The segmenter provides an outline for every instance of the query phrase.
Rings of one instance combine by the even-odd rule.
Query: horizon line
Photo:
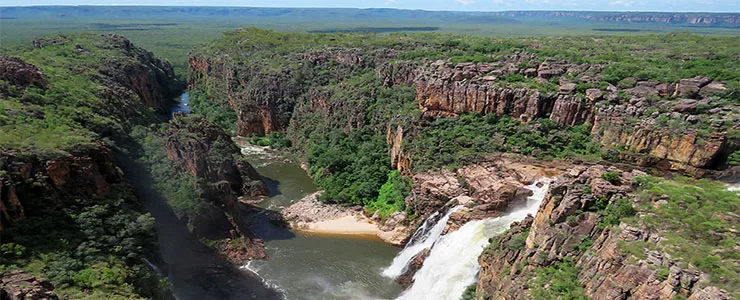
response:
[[[617,13],[681,13],[704,14],[740,14],[740,12],[722,11],[713,12],[705,11],[670,11],[642,10],[558,10],[536,9],[495,10],[447,10],[421,9],[386,7],[328,7],[274,6],[245,6],[223,5],[176,5],[136,4],[117,5],[113,4],[103,5],[90,4],[78,5],[6,5],[0,4],[0,8],[7,8],[62,7],[141,7],[143,8],[148,7],[152,8],[163,7],[186,7],[209,8],[246,8],[269,9],[342,9],[354,9],[365,10],[378,9],[393,10],[416,11],[441,12],[462,13],[495,13],[518,12],[578,12],[589,13],[587,12],[602,13],[608,12]]]

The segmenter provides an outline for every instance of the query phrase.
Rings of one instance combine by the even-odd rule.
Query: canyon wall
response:
[[[599,82],[599,73],[604,66],[570,64],[564,61],[546,61],[535,66],[520,69],[521,63],[532,64],[530,58],[515,56],[503,62],[475,64],[467,63],[453,64],[443,61],[432,62],[427,69],[416,76],[417,101],[425,117],[447,117],[470,113],[507,115],[526,123],[538,118],[548,118],[563,126],[590,124],[593,139],[608,149],[624,149],[619,153],[622,159],[643,166],[682,171],[693,176],[702,176],[706,170],[720,167],[726,157],[738,148],[725,137],[727,128],[708,133],[697,130],[691,127],[703,118],[716,125],[725,122],[737,122],[738,117],[732,108],[716,109],[709,115],[700,116],[697,106],[711,104],[709,96],[726,90],[723,84],[704,77],[685,79],[675,83],[663,83],[644,81],[636,81],[633,87],[623,89],[609,84],[603,89],[589,88],[580,92],[576,90],[577,84],[587,84],[591,86]],[[500,77],[512,75],[532,79],[527,87],[511,87],[522,84],[496,80]],[[541,86],[548,84],[557,91],[541,92]],[[665,100],[654,100],[662,97],[676,97],[679,101]],[[679,126],[668,126],[668,120]],[[391,152],[400,153],[402,149],[396,149]],[[666,123],[660,123],[659,118],[663,118]]]
[[[240,263],[249,259],[265,259],[267,255],[263,248],[265,243],[255,235],[248,226],[246,215],[242,215],[242,205],[239,201],[240,196],[259,196],[266,195],[266,189],[258,173],[247,161],[240,159],[239,149],[221,127],[199,116],[177,113],[169,123],[165,140],[164,149],[169,159],[180,166],[180,168],[202,181],[204,196],[212,205],[192,216],[188,216],[194,232],[197,236],[219,241],[219,249],[234,261]],[[241,247],[236,247],[227,240],[236,240]]]
[[[566,261],[570,261],[577,272],[577,280],[583,287],[586,295],[595,299],[670,299],[677,296],[687,296],[691,299],[728,299],[728,295],[716,287],[707,284],[707,276],[693,267],[681,264],[666,253],[640,248],[634,253],[628,252],[626,245],[645,242],[655,244],[665,239],[660,231],[636,227],[623,223],[616,228],[601,226],[606,214],[598,209],[600,202],[606,200],[613,203],[619,199],[628,199],[630,207],[637,200],[632,194],[632,178],[643,173],[638,171],[624,172],[617,169],[606,169],[600,165],[587,168],[575,168],[552,184],[535,217],[529,217],[519,223],[513,224],[507,233],[491,238],[491,244],[479,258],[481,269],[476,288],[476,299],[531,298],[538,288],[532,279],[540,274],[537,270]],[[602,175],[608,171],[620,174],[619,182],[607,182]]]

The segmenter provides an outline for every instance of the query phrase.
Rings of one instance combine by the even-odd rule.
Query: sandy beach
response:
[[[322,221],[302,224],[299,228],[294,228],[295,230],[307,232],[327,234],[342,234],[365,235],[376,235],[382,232],[372,221],[363,217],[347,215],[336,219]]]

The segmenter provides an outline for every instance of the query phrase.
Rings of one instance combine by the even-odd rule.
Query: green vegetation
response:
[[[137,125],[161,119],[152,109],[145,106],[139,96],[123,87],[123,83],[108,80],[114,73],[129,69],[152,68],[151,76],[162,76],[163,91],[169,95],[180,87],[164,74],[165,63],[156,59],[145,50],[127,45],[121,39],[90,34],[49,37],[59,43],[49,43],[40,48],[25,46],[13,49],[12,55],[36,66],[44,73],[45,87],[10,86],[10,82],[0,82],[0,87],[10,92],[0,96],[0,150],[29,163],[69,157],[73,153],[82,157],[105,148],[121,150],[132,145],[127,132]],[[20,222],[3,229],[0,269],[22,269],[34,275],[49,278],[56,288],[55,293],[74,299],[123,299],[162,298],[166,281],[161,281],[145,262],[144,257],[157,257],[152,217],[142,212],[143,207],[127,183],[114,179],[104,178],[112,191],[104,196],[72,197],[49,186],[49,178],[41,176],[29,182],[18,183],[17,190],[26,217]],[[0,180],[17,177],[17,174],[1,171]],[[0,166],[3,170],[7,157],[2,156]],[[130,93],[123,95],[116,94],[122,90]]]
[[[582,299],[589,299],[586,295],[578,279],[578,271],[571,261],[563,261],[548,267],[536,269],[537,276],[531,289],[531,294],[534,299],[560,299],[558,300],[569,299],[573,300]]]
[[[57,294],[68,294],[75,299],[97,299],[101,298],[118,299],[162,298],[163,289],[158,278],[142,260],[145,255],[154,253],[154,220],[150,215],[141,213],[137,200],[125,184],[113,185],[114,191],[107,198],[91,199],[79,199],[73,203],[67,203],[63,209],[48,205],[49,199],[38,199],[34,202],[25,202],[26,210],[33,213],[20,223],[5,229],[3,233],[3,243],[0,247],[0,270],[21,269],[34,275],[48,277],[55,286]],[[92,294],[84,294],[82,290],[89,290]]]
[[[146,126],[135,126],[129,134],[137,144],[140,145],[139,153],[134,153],[141,165],[147,168],[154,181],[154,188],[164,196],[170,206],[179,217],[190,216],[196,216],[201,211],[210,205],[209,203],[202,198],[204,184],[202,180],[186,172],[183,172],[173,161],[169,160],[164,150],[164,146],[165,124]]]
[[[599,224],[599,227],[604,228],[612,226],[617,226],[622,219],[634,216],[636,212],[630,199],[621,198],[612,203],[608,204],[604,209],[599,211],[602,215],[602,218]]]
[[[383,218],[390,216],[393,212],[402,211],[405,207],[404,199],[410,194],[411,184],[411,180],[400,175],[400,171],[394,170],[388,174],[388,180],[380,188],[377,200],[374,201],[367,204],[366,210],[371,215],[376,212]]]
[[[663,24],[615,24],[592,22],[571,18],[530,18],[514,19],[502,16],[473,16],[466,14],[443,12],[408,13],[408,11],[367,11],[351,9],[301,9],[182,7],[31,7],[25,8],[2,9],[3,18],[3,31],[0,37],[0,45],[30,44],[32,38],[53,33],[75,33],[86,32],[123,34],[134,42],[170,60],[179,74],[186,74],[188,52],[195,46],[220,36],[222,32],[250,26],[286,31],[323,32],[333,32],[370,31],[374,32],[421,31],[453,32],[480,35],[505,37],[518,36],[541,36],[628,35],[685,31],[707,34],[736,35],[734,28],[698,26],[678,26]],[[473,54],[470,58],[460,57],[459,61],[492,60],[483,54]]]
[[[614,185],[620,185],[621,183],[620,174],[615,172],[608,172],[603,174],[602,174],[601,178],[609,182]]]
[[[414,168],[421,170],[445,166],[453,168],[475,162],[480,160],[488,154],[496,151],[505,152],[513,152],[543,158],[560,158],[577,157],[595,160],[599,158],[600,146],[591,140],[587,125],[565,128],[558,127],[555,122],[548,119],[539,119],[530,124],[524,124],[507,116],[499,117],[493,115],[481,116],[474,113],[456,118],[440,118],[423,127],[419,135],[411,140],[408,148],[414,162]]]
[[[710,283],[729,290],[735,298],[739,295],[737,288],[740,284],[740,257],[735,249],[740,242],[736,230],[740,220],[736,213],[740,208],[740,195],[736,192],[728,191],[722,183],[708,180],[697,180],[686,178],[677,178],[673,180],[666,180],[648,176],[637,177],[639,199],[644,203],[636,209],[643,216],[630,218],[625,221],[635,223],[660,232],[664,239],[655,246],[660,250],[669,253],[674,259],[678,259],[684,264],[689,264],[710,275]],[[655,203],[660,200],[666,203]]]
[[[463,294],[460,299],[461,300],[472,300],[475,298],[476,294],[476,284],[470,284],[465,290]]]
[[[507,249],[514,251],[518,251],[524,249],[526,243],[526,239],[529,233],[529,231],[528,230],[521,233],[512,236],[504,245]]]

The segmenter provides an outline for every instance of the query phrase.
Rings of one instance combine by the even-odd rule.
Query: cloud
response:
[[[621,6],[628,7],[632,7],[635,2],[636,1],[630,1],[618,0],[610,3],[610,5],[615,6]]]
[[[384,6],[389,6],[399,4],[399,0],[386,0],[384,4],[386,5]]]
[[[464,5],[468,5],[471,4],[476,2],[473,0],[455,0],[456,3]]]

